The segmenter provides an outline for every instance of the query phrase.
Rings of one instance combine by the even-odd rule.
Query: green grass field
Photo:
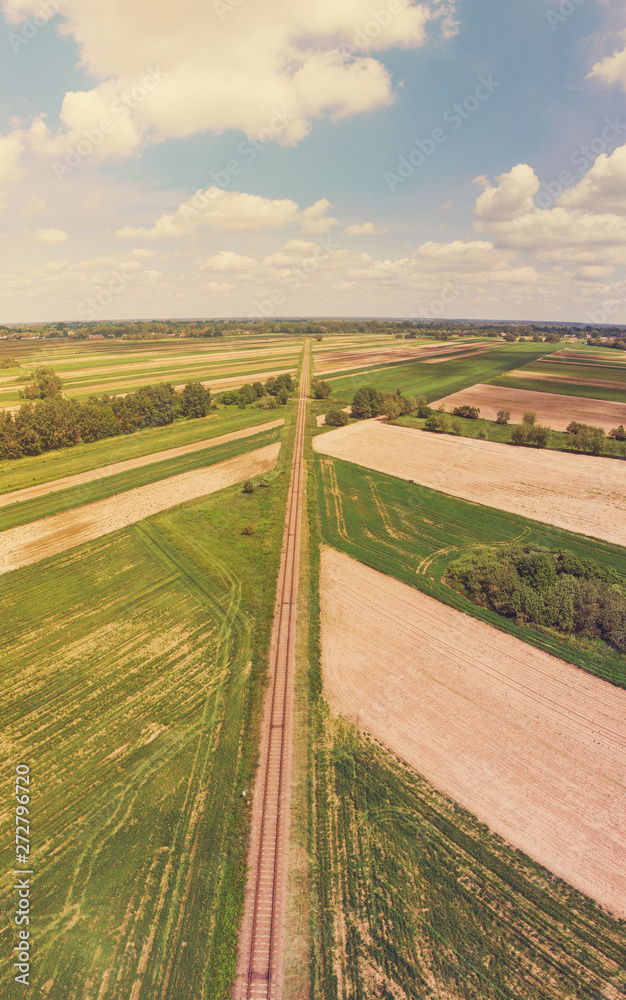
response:
[[[475,547],[521,541],[551,548],[563,548],[606,567],[613,567],[626,576],[626,549],[580,536],[512,514],[460,500],[415,484],[361,468],[348,462],[317,456],[315,470],[323,540],[368,565],[419,589],[441,601],[568,661],[619,686],[626,687],[626,658],[597,640],[566,640],[548,630],[519,625],[488,610],[476,606],[447,586],[442,580],[448,563]]]
[[[334,378],[329,377],[333,399],[350,402],[356,390],[363,385],[372,385],[382,391],[394,391],[399,387],[405,396],[424,394],[429,402],[479,383],[489,383],[508,371],[521,367],[559,347],[551,344],[515,343],[495,346],[493,350],[474,357],[440,362],[433,364],[414,361],[375,371],[366,369],[357,375]]]
[[[193,420],[177,420],[172,425],[156,428],[148,428],[129,435],[121,435],[88,444],[80,444],[74,447],[9,461],[0,461],[0,493],[6,493],[128,460],[211,438],[288,416],[289,407],[281,407],[271,411],[249,407],[243,410],[233,406],[221,407],[206,417]]]
[[[623,963],[624,925],[602,912],[593,903],[493,835],[473,817],[348,724],[330,718],[321,706],[314,709],[316,728],[313,758],[315,773],[315,836],[318,919],[314,941],[314,1000],[357,998],[361,1000],[424,1000],[429,997],[493,1000],[603,1000],[624,995],[626,980]]]
[[[578,383],[574,380],[570,382],[564,381],[554,381],[535,378],[531,374],[523,378],[502,376],[491,380],[491,384],[508,388],[541,392],[626,403],[626,385],[623,391],[621,389],[601,386],[592,386]]]
[[[43,518],[99,500],[118,495],[134,488],[158,482],[166,478],[200,468],[207,467],[272,443],[280,438],[281,428],[275,429],[176,458],[163,461],[53,493],[47,496],[17,503],[0,508],[0,531]]]
[[[0,579],[3,632],[3,738],[8,759],[31,767],[31,828],[34,876],[32,990],[50,1000],[127,1000],[131,995],[138,1000],[227,1000],[236,960],[237,934],[245,886],[248,807],[241,790],[250,787],[256,758],[256,736],[274,600],[289,459],[285,453],[270,487],[247,496],[237,486],[201,502],[194,502]],[[3,974],[8,977],[13,935],[7,922],[1,932]],[[3,771],[3,801],[11,803],[12,767]],[[13,891],[5,879],[1,905],[9,912]]]

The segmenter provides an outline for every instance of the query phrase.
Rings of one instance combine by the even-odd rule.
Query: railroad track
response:
[[[270,653],[270,684],[266,697],[262,727],[260,757],[252,803],[252,825],[244,919],[240,937],[239,960],[234,995],[236,1000],[280,1000],[282,993],[283,967],[282,959],[285,918],[291,765],[293,697],[301,515],[304,480],[304,444],[309,355],[308,341],[305,345],[297,421]]]

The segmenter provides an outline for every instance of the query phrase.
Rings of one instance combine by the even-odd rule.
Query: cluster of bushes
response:
[[[11,356],[6,356],[0,359],[0,369],[8,369],[20,367],[19,361],[15,358]]]
[[[572,420],[565,431],[571,436],[571,443],[576,450],[598,455],[602,453],[605,436],[605,432],[603,428],[585,424]],[[619,441],[626,441],[626,431],[623,424],[610,431],[608,436],[612,439]]]
[[[349,418],[347,412],[339,409],[332,409],[326,413],[324,424],[328,426],[336,426],[334,427],[345,426],[348,422]]]
[[[614,570],[601,568],[591,560],[582,559],[567,551],[553,551],[530,545],[520,546],[514,544],[496,549],[482,548],[452,563],[445,578],[474,603],[517,621],[550,628],[564,634],[574,634],[589,638],[599,638],[626,654],[626,580]]]
[[[22,405],[16,413],[0,412],[0,459],[14,459],[111,437],[131,433],[147,427],[156,427],[171,424],[177,416],[183,416],[189,419],[206,416],[211,404],[211,393],[199,383],[188,383],[180,394],[170,383],[160,383],[156,385],[144,387],[123,397],[90,396],[85,402],[65,399],[59,387],[53,394]]]
[[[310,394],[313,399],[319,400],[328,398],[331,394],[332,388],[329,383],[321,380],[312,379],[311,384]]]
[[[479,408],[467,405],[462,405],[454,408],[452,412],[453,416],[456,416],[471,419],[478,419],[480,416],[480,410]]]
[[[267,409],[274,409],[278,406],[285,406],[297,386],[289,373],[284,373],[276,377],[269,377],[264,384],[258,381],[251,384],[247,384],[236,390],[229,390],[222,393],[216,398],[225,405],[236,405],[241,408],[245,408],[249,404],[256,403]]]
[[[397,389],[395,393],[384,393],[372,386],[364,386],[357,390],[352,401],[351,412],[352,417],[358,419],[369,419],[383,414],[390,420],[396,419],[400,416],[413,412],[422,404],[426,407],[425,398],[403,397],[401,390]],[[430,414],[430,409],[426,408]]]
[[[539,447],[546,447],[550,440],[551,434],[551,428],[537,424],[537,416],[535,411],[524,411],[522,423],[513,428],[510,439],[513,444],[520,445],[526,445],[533,444]]]

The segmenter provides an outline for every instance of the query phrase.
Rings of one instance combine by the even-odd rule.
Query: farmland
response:
[[[588,900],[488,832],[483,824],[350,724],[319,710],[317,721],[314,765],[316,822],[316,886],[320,920],[314,942],[314,997],[327,1000],[351,997],[420,1000],[426,996],[488,1000],[612,1000],[623,995],[626,984],[623,968],[623,927]]]
[[[428,434],[404,427],[386,426],[376,420],[353,424],[318,437],[314,441],[315,451],[410,480],[463,499],[523,515],[555,526],[619,544],[623,542],[626,519],[626,500],[623,489],[623,465],[610,459],[589,456],[519,449],[486,441]],[[581,495],[585,497],[584,507],[578,500]]]
[[[249,429],[251,434],[255,433],[255,427],[268,422],[268,414],[265,410],[252,408],[244,410],[224,407],[202,418],[189,421],[181,419],[162,427],[150,427],[128,435],[122,435],[34,456],[0,462],[0,495],[104,468],[112,464],[135,460],[174,448],[180,448],[206,441],[208,448],[211,438]],[[279,410],[277,416],[285,416],[286,410]]]
[[[37,878],[37,961],[32,985],[53,1000],[203,997],[209,1000],[227,998],[236,960],[237,931],[243,896],[247,820],[242,788],[249,787],[254,768],[257,713],[273,607],[284,498],[283,478],[247,497],[239,487],[111,535],[0,579],[4,632],[3,739],[14,757],[31,763]],[[2,959],[5,973],[12,942],[4,929]],[[253,527],[253,535],[241,535],[246,524]],[[2,905],[10,906],[7,885]]]
[[[466,358],[449,359],[433,365],[418,361],[397,364],[370,373],[366,368],[357,375],[329,376],[335,398],[350,401],[356,390],[364,385],[373,385],[381,391],[394,391],[399,387],[404,395],[417,395],[424,394],[429,402],[433,400],[476,384],[489,382],[505,373],[539,358],[548,353],[559,345],[526,343],[502,345],[498,343],[479,354]]]
[[[443,578],[450,562],[480,546],[499,546],[516,542],[570,551],[582,559],[591,559],[604,568],[614,568],[626,578],[626,552],[622,547],[584,538],[517,515],[472,503],[385,474],[370,472],[344,461],[319,458],[315,462],[316,476],[315,483],[322,535],[325,542],[368,565],[417,588],[440,601],[618,685],[626,688],[626,659],[597,641],[568,641],[550,630],[529,628],[475,605],[445,584]]]
[[[324,549],[321,562],[322,664],[324,691],[334,709],[360,725],[432,783],[516,847],[623,919],[626,915],[626,873],[615,870],[614,858],[626,855],[626,832],[618,819],[626,813],[626,745],[621,730],[626,711],[626,691],[619,691],[559,660],[433,599],[332,549]]]
[[[536,413],[538,421],[556,430],[565,430],[572,420],[601,427],[607,431],[626,422],[626,403],[609,402],[573,396],[561,396],[557,393],[538,393],[522,389],[505,389],[498,386],[480,384],[433,402],[433,408],[443,404],[450,413],[454,407],[465,405],[475,406],[480,409],[482,417],[494,421],[500,409],[510,410],[512,423],[521,423],[524,411],[532,410]]]
[[[168,381],[181,388],[185,382],[198,380],[209,384],[216,389],[236,386],[285,371],[294,371],[298,364],[301,346],[297,340],[284,338],[277,341],[260,340],[255,343],[236,341],[155,343],[149,342],[109,342],[74,345],[53,344],[40,346],[23,357],[15,350],[22,365],[21,373],[1,378],[0,387],[0,408],[19,406],[19,391],[23,386],[22,377],[30,375],[36,366],[51,366],[63,380],[65,393],[68,398],[84,399],[93,394],[120,395],[145,385]]]

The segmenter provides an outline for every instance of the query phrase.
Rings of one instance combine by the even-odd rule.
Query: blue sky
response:
[[[184,0],[174,7],[135,0],[2,0],[0,130],[0,316],[4,322],[171,316],[334,315],[424,316],[626,322],[626,13],[618,0],[473,0],[433,0],[422,4],[393,0],[372,4],[367,0]]]

